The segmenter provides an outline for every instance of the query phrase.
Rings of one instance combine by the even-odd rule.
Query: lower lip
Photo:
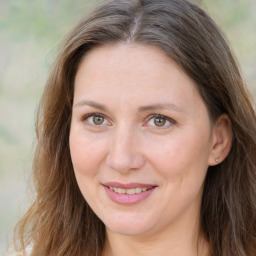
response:
[[[134,194],[120,194],[113,191],[108,187],[106,186],[104,186],[106,192],[109,197],[113,202],[124,205],[130,205],[138,203],[150,196],[153,191],[154,191],[156,187],[154,187],[146,191],[140,193]]]

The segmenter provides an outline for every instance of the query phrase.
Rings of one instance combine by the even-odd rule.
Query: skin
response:
[[[107,236],[103,255],[177,255],[208,255],[208,244],[200,234],[200,208],[204,182],[208,166],[216,164],[216,157],[221,162],[229,152],[231,137],[229,118],[223,115],[214,125],[210,120],[208,112],[195,84],[176,63],[157,47],[124,43],[105,45],[92,49],[83,60],[78,69],[75,80],[74,101],[70,134],[70,151],[76,177],[79,187],[85,199],[96,214],[105,223]],[[154,184],[156,187],[150,196],[136,204],[124,205],[113,202],[108,196],[103,185],[112,181],[124,184],[133,183]],[[160,115],[161,126],[156,125],[157,118],[153,115]],[[98,115],[101,124],[94,123]]]

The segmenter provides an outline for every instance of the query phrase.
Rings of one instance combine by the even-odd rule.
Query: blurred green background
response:
[[[22,214],[28,205],[29,199],[26,195],[26,189],[31,173],[32,158],[35,139],[34,124],[36,109],[51,65],[57,53],[59,45],[65,35],[70,29],[97,1],[89,0],[0,0],[0,255],[5,255],[5,249],[12,237],[12,230],[17,220]],[[225,32],[240,63],[242,72],[253,95],[256,96],[256,0],[200,0],[202,7],[208,11],[216,22]]]

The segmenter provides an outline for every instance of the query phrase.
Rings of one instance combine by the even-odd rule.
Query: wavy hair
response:
[[[101,254],[105,239],[105,226],[91,209],[80,192],[75,178],[69,150],[69,136],[74,88],[74,79],[79,65],[88,51],[99,45],[122,42],[157,46],[180,65],[186,74],[195,81],[213,122],[225,112],[231,120],[233,132],[233,141],[231,151],[226,159],[217,166],[209,167],[205,182],[201,208],[201,228],[211,247],[211,256],[256,256],[256,118],[252,101],[241,77],[239,69],[226,40],[213,20],[198,6],[186,0],[111,0],[105,1],[84,18],[71,32],[64,41],[50,74],[40,103],[36,125],[37,139],[37,146],[34,158],[33,173],[36,197],[33,203],[16,227],[16,249],[26,254],[25,250],[28,245],[32,246],[31,256],[62,256],[66,255],[87,256],[97,256]]]

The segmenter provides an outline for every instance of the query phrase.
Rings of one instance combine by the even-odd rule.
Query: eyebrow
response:
[[[158,103],[156,104],[148,105],[139,107],[138,110],[138,112],[154,111],[159,110],[173,110],[179,112],[185,112],[183,109],[176,105],[172,103]],[[92,101],[82,100],[74,105],[75,108],[85,106],[90,106],[97,109],[104,111],[107,111],[108,109],[105,105]]]
[[[139,107],[138,112],[142,112],[156,110],[173,110],[179,112],[186,112],[183,109],[176,105],[172,103],[167,103],[161,104],[163,103],[157,103],[159,104],[155,104],[146,106]]]
[[[99,109],[103,111],[106,111],[107,109],[107,107],[102,104],[92,101],[83,100],[79,102],[74,105],[74,108],[85,106],[90,106],[94,108]]]

